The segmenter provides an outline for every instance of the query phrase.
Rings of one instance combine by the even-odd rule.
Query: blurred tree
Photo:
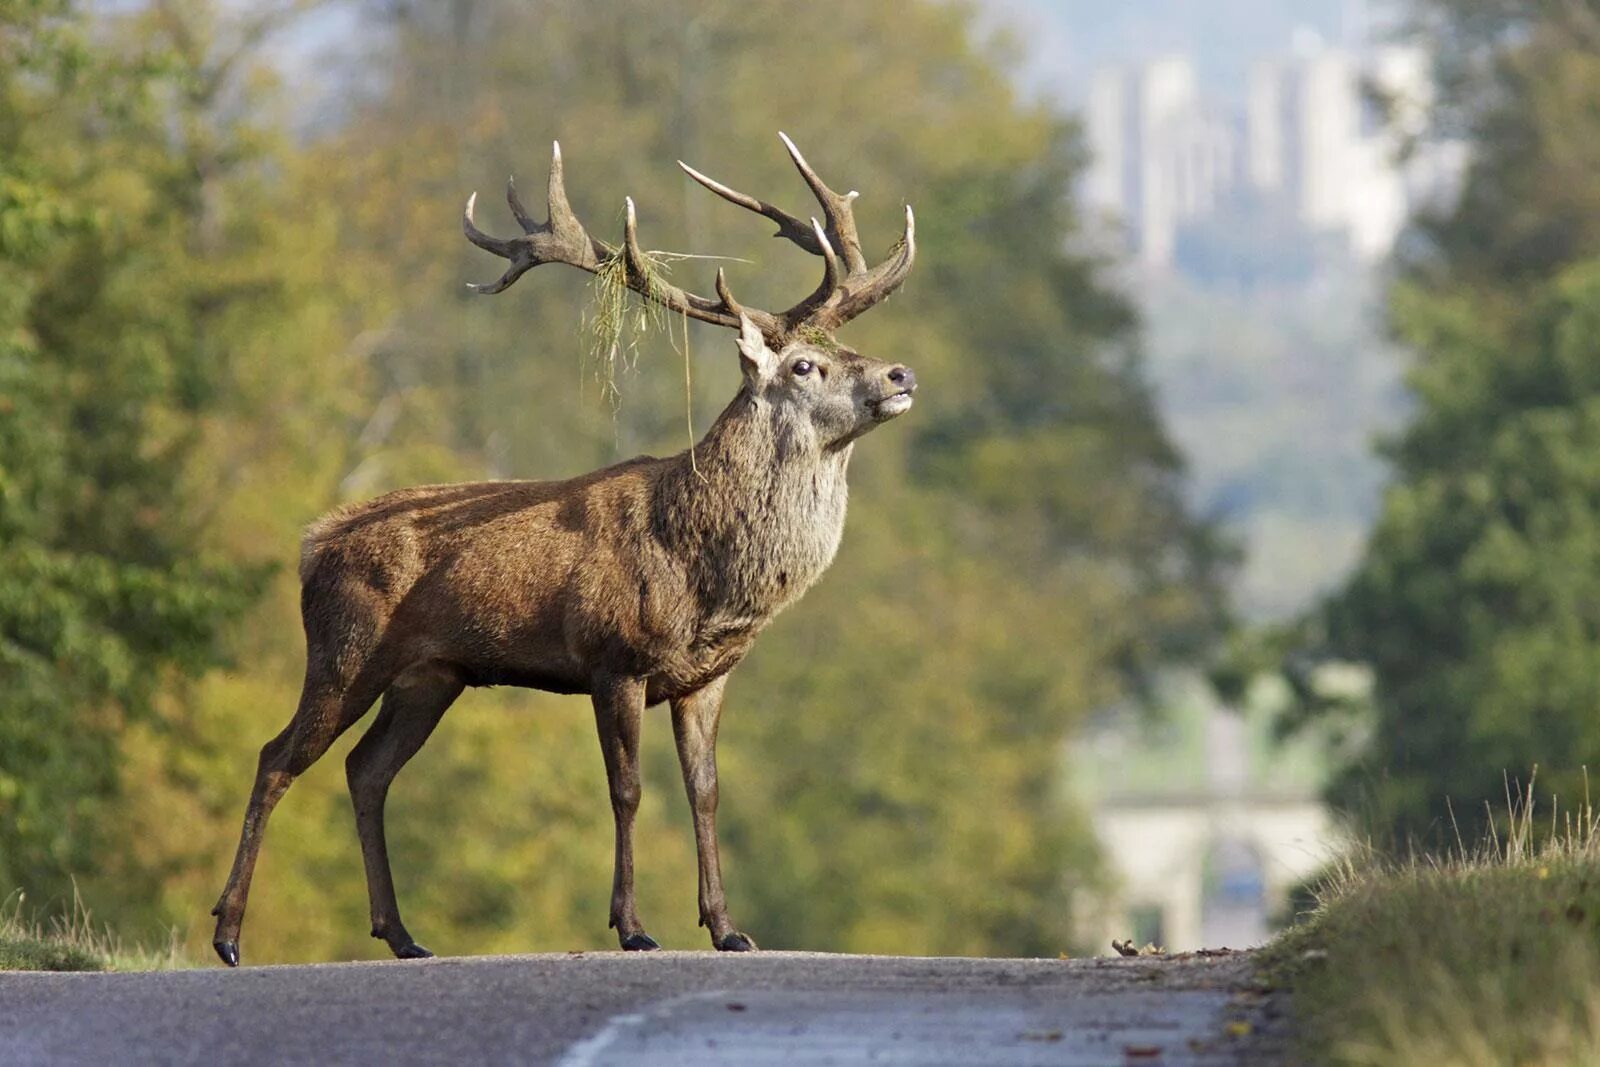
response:
[[[243,610],[259,581],[252,569],[200,551],[192,519],[201,505],[181,480],[196,442],[193,421],[208,405],[215,372],[196,336],[199,290],[164,273],[187,249],[183,205],[172,200],[175,167],[139,171],[153,160],[120,158],[130,135],[149,124],[164,75],[95,47],[80,33],[67,4],[38,1],[0,4],[0,693],[0,885],[59,896],[65,874],[98,869],[120,767],[117,740],[125,720],[148,715],[158,693],[175,675],[194,675],[218,662],[218,628]]]
[[[1326,610],[1324,653],[1371,663],[1376,675],[1376,717],[1370,741],[1334,785],[1333,798],[1395,844],[1455,842],[1448,810],[1468,836],[1483,826],[1486,805],[1503,808],[1507,777],[1525,780],[1536,764],[1542,792],[1558,792],[1570,805],[1587,799],[1583,768],[1600,760],[1600,469],[1596,464],[1600,410],[1600,141],[1600,9],[1591,3],[1419,0],[1415,10],[1441,50],[1446,89],[1438,121],[1471,134],[1474,157],[1459,204],[1423,219],[1391,301],[1396,334],[1417,352],[1409,383],[1418,405],[1410,425],[1386,449],[1396,474],[1363,564]]]
[[[1595,145],[1593,104],[1600,81],[1600,5],[1591,0],[1413,0],[1417,32],[1435,44],[1441,93],[1432,124],[1435,131],[1470,138],[1474,157],[1459,203],[1424,214],[1419,223],[1421,241],[1408,266],[1413,275],[1438,284],[1481,284],[1493,290],[1545,280],[1565,265],[1592,254],[1600,244],[1600,224],[1593,209],[1600,200],[1600,146]]]

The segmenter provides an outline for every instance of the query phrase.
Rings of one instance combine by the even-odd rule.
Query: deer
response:
[[[700,322],[736,330],[741,387],[701,440],[667,459],[642,455],[565,481],[494,481],[414,487],[335,510],[308,526],[298,565],[307,658],[302,694],[290,723],[262,747],[231,873],[215,908],[214,949],[225,964],[235,968],[249,888],[268,819],[290,785],[381,698],[376,719],[347,756],[346,770],[369,891],[372,933],[400,960],[431,957],[401,920],[385,842],[384,807],[390,785],[467,687],[506,685],[591,698],[616,830],[609,924],[624,951],[659,949],[639,918],[634,895],[633,826],[640,799],[640,737],[645,708],[668,704],[697,850],[699,919],[719,952],[750,952],[758,946],[730,920],[720,869],[716,746],[726,681],[770,621],[818,580],[836,556],[847,512],[847,469],[857,439],[911,409],[917,378],[906,364],[869,358],[835,340],[835,331],[893,293],[907,278],[915,256],[915,219],[907,204],[902,235],[878,264],[867,265],[853,214],[854,191],[840,195],[823,182],[787,135],[779,134],[792,161],[821,208],[809,221],[715,181],[680,161],[685,174],[718,197],[776,223],[778,237],[823,260],[818,287],[787,311],[771,313],[736,301],[720,268],[713,299],[667,284],[652,273],[638,239],[636,209],[628,197],[620,248],[590,236],[567,202],[559,141],[549,171],[546,222],[535,222],[508,181],[507,204],[524,234],[504,240],[480,231],[474,220],[476,192],[467,200],[461,225],[470,243],[510,262],[497,282],[468,287],[484,295],[500,294],[536,265],[558,262],[594,274],[620,256],[626,285],[638,298]]]

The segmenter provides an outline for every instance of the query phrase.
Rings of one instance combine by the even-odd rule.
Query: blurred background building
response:
[[[1085,202],[1115,220],[1125,231],[1129,249],[1146,268],[1174,267],[1185,228],[1229,212],[1246,223],[1284,213],[1311,236],[1333,237],[1361,261],[1375,262],[1388,254],[1412,212],[1449,195],[1461,152],[1450,144],[1407,145],[1403,115],[1424,113],[1431,97],[1428,55],[1416,47],[1377,47],[1362,54],[1324,45],[1313,31],[1305,31],[1286,54],[1253,62],[1246,97],[1237,107],[1212,98],[1200,85],[1193,61],[1187,55],[1172,55],[1129,67],[1106,67],[1093,76],[1086,106],[1086,128],[1093,161],[1085,181]]]
[[[1305,733],[1287,742],[1274,734],[1274,722],[1288,696],[1279,681],[1257,683],[1241,708],[1220,704],[1210,686],[1191,676],[1168,680],[1158,714],[1107,714],[1072,745],[1067,762],[1116,878],[1111,892],[1086,913],[1085,941],[1102,950],[1115,938],[1183,952],[1205,947],[1247,947],[1263,943],[1288,918],[1292,892],[1339,855],[1347,837],[1320,796],[1332,764],[1325,736]]]

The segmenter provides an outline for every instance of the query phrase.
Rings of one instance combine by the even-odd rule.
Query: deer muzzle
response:
[[[910,368],[903,365],[896,365],[887,371],[885,378],[886,394],[868,403],[872,413],[877,420],[882,421],[902,414],[910,409],[913,403],[913,394],[917,386],[915,374]]]

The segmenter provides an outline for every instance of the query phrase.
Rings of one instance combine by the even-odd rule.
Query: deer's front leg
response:
[[[752,951],[757,947],[750,937],[736,929],[729,918],[721,880],[716,824],[716,811],[719,797],[715,749],[725,679],[725,675],[692,694],[672,701],[672,716],[676,743],[687,793],[693,815],[699,870],[699,904],[701,925],[709,928],[713,946],[721,951]]]
[[[637,915],[633,879],[632,831],[641,793],[639,754],[641,721],[645,700],[644,680],[629,678],[603,678],[594,685],[593,700],[600,740],[605,762],[615,823],[616,847],[610,926],[617,930],[621,947],[625,950],[638,951],[659,949],[659,944],[645,932]]]

